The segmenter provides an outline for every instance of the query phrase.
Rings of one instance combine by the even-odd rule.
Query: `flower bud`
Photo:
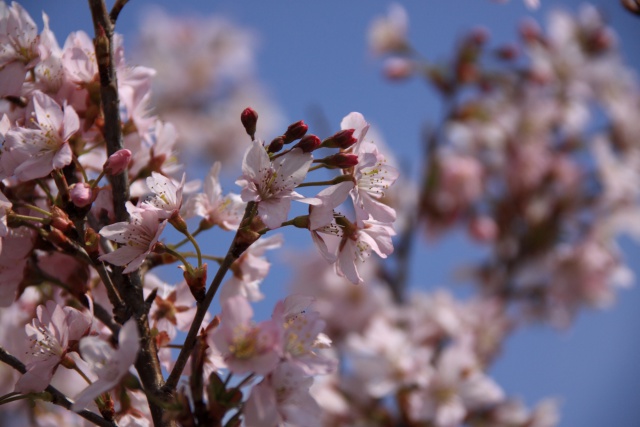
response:
[[[178,266],[184,270],[184,271],[183,276],[190,290],[196,301],[200,302],[204,300],[205,296],[206,287],[207,271],[207,264],[203,264],[201,268],[196,268],[191,272],[183,269],[183,266]]]
[[[299,121],[290,125],[287,129],[283,136],[284,141],[285,145],[294,141],[303,137],[307,133],[308,127],[303,121]]]
[[[326,167],[331,168],[339,168],[344,169],[352,167],[358,164],[358,156],[354,154],[344,153],[341,152],[325,158],[320,160]]]
[[[253,141],[255,139],[256,125],[257,125],[258,115],[256,111],[249,107],[241,112],[241,121],[247,133]]]
[[[56,205],[51,208],[51,226],[56,229],[62,231],[63,233],[69,231],[74,228],[74,224],[70,219],[66,212]]]
[[[355,129],[347,129],[338,132],[335,134],[325,139],[322,143],[322,148],[336,148],[347,149],[358,141],[353,136]]]
[[[69,188],[69,192],[70,198],[74,205],[81,208],[90,205],[93,201],[93,191],[90,185],[86,183],[75,183]]]
[[[125,171],[131,159],[132,154],[130,150],[126,149],[121,149],[112,154],[105,163],[103,167],[104,171],[107,175],[116,175],[121,173]]]
[[[390,58],[385,61],[383,67],[383,73],[385,77],[391,80],[397,80],[395,81],[406,79],[412,76],[414,72],[414,65],[412,61],[402,58],[393,57],[395,58]]]
[[[317,136],[313,135],[305,135],[293,148],[300,148],[304,153],[308,153],[313,151],[317,149],[321,146],[321,141]]]
[[[284,141],[283,137],[277,137],[270,143],[267,149],[268,153],[276,153],[280,151],[283,147],[284,145]]]

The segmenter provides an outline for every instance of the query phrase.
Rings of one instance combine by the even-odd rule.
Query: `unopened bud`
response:
[[[344,153],[338,153],[320,160],[326,167],[331,168],[337,168],[346,169],[354,166],[358,164],[358,156],[354,154]]]
[[[278,137],[271,141],[271,142],[266,150],[270,153],[276,153],[280,151],[283,147],[284,145],[284,141],[283,137]]]
[[[319,148],[322,143],[318,137],[314,135],[305,135],[293,148],[300,148],[304,153],[308,153],[313,151]]]
[[[196,301],[200,302],[204,300],[205,296],[207,273],[207,264],[203,264],[202,267],[193,269],[192,272],[185,270],[183,276],[190,290]],[[179,267],[184,269],[182,265]]]
[[[290,125],[287,129],[283,136],[284,141],[285,145],[294,141],[303,137],[307,133],[308,127],[303,121],[299,121]]]
[[[516,45],[508,44],[501,47],[496,50],[496,54],[500,59],[509,61],[514,59],[519,55],[519,51]]]
[[[93,191],[90,185],[86,183],[75,183],[69,188],[69,192],[70,198],[74,205],[81,208],[90,205],[93,201]]]
[[[63,233],[68,231],[74,228],[74,224],[64,210],[57,206],[53,206],[51,209],[51,226],[56,229],[62,231]]]
[[[103,167],[104,170],[107,175],[116,175],[121,173],[125,171],[131,159],[132,155],[131,151],[127,149],[121,149],[112,154],[105,163]]]
[[[384,62],[383,69],[383,73],[385,77],[391,80],[403,80],[408,78],[412,76],[414,72],[414,65],[412,61],[403,58],[393,57],[388,59]]]
[[[258,115],[256,111],[249,107],[241,112],[241,121],[247,133],[253,141],[255,139],[256,125],[257,125]]]
[[[358,141],[353,136],[355,129],[347,129],[338,132],[335,134],[325,139],[322,143],[322,148],[336,148],[347,149]]]

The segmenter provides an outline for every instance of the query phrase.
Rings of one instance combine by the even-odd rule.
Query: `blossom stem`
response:
[[[47,196],[48,199],[51,204],[54,204],[54,198],[48,186],[40,179],[36,179],[36,182],[38,186],[40,186],[43,191]]]
[[[12,220],[31,221],[38,222],[44,224],[49,220],[45,218],[36,217],[11,213],[8,215],[8,219]]]
[[[308,170],[308,172],[311,172],[325,167],[325,165],[323,164],[318,164],[314,166],[311,166]]]
[[[18,205],[40,213],[49,217],[53,216],[52,215],[51,212],[28,203],[19,203]]]
[[[298,188],[301,187],[317,186],[332,185],[347,181],[352,181],[353,177],[350,175],[340,175],[334,178],[335,179],[325,181],[307,182],[302,183],[298,185]]]
[[[185,230],[184,233],[188,240],[191,241],[192,245],[193,245],[195,250],[196,250],[198,262],[198,268],[202,268],[202,255],[201,250],[197,242],[192,234],[187,230]]]
[[[86,171],[82,165],[78,160],[76,155],[74,154],[72,158],[73,158],[73,161],[77,169],[80,170],[81,173],[85,182],[89,182],[88,175],[87,177]]]
[[[167,246],[164,246],[163,250],[176,258],[181,261],[184,265],[186,269],[189,274],[193,274],[193,268],[189,262],[186,259],[180,252],[174,250]]]
[[[215,256],[211,255],[205,255],[207,254],[201,256],[203,257],[201,258],[217,262],[219,264],[223,263],[224,258],[222,257]],[[198,256],[197,253],[191,252],[181,252],[181,254],[185,257],[190,258],[194,258]]]
[[[247,241],[246,235],[250,233],[249,227],[252,219],[256,214],[257,210],[257,202],[248,202],[241,224],[232,242],[226,255],[220,265],[216,274],[211,283],[203,300],[197,303],[197,310],[182,348],[177,358],[173,368],[162,389],[166,393],[171,393],[176,387],[188,360],[194,348],[201,325],[204,319],[209,307],[227,272],[231,266],[257,238],[252,241]]]
[[[90,186],[91,189],[94,189],[98,184],[105,174],[104,170],[103,170],[96,179],[92,180]]]
[[[189,237],[187,237],[174,245],[168,245],[172,247],[170,248],[176,249],[190,241]],[[201,226],[197,226],[199,227],[190,235],[194,238],[201,232],[205,230]]]

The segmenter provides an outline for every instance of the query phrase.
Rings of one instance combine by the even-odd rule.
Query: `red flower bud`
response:
[[[276,153],[280,151],[283,147],[284,145],[284,141],[283,137],[277,137],[270,143],[267,149],[268,153]]]
[[[327,148],[336,148],[347,149],[358,141],[353,136],[355,129],[347,129],[338,132],[335,134],[329,137],[322,142],[322,147]]]
[[[317,136],[313,135],[305,135],[293,148],[300,148],[304,153],[308,153],[313,151],[317,149],[321,146],[321,141]]]
[[[256,125],[257,125],[258,115],[256,111],[249,107],[241,112],[241,121],[247,133],[253,141],[255,139]]]
[[[291,124],[287,129],[283,136],[285,145],[292,142],[303,137],[307,133],[308,127],[303,121],[298,121],[298,122]]]
[[[319,161],[329,168],[339,168],[344,169],[352,167],[358,164],[358,156],[354,154],[344,153],[341,152],[325,158]]]
[[[104,170],[107,175],[116,175],[122,173],[127,167],[131,159],[132,154],[130,150],[126,149],[121,149],[112,154],[105,163],[103,167]]]
[[[73,204],[80,208],[85,207],[89,205],[93,202],[93,191],[90,185],[86,183],[74,183],[69,189],[69,193],[71,200]]]

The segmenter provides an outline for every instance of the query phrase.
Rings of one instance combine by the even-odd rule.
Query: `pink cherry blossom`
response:
[[[238,374],[253,372],[260,375],[265,375],[272,371],[280,359],[282,351],[282,338],[283,330],[282,326],[273,320],[264,321],[258,324],[252,323],[253,311],[248,301],[241,296],[233,296],[222,303],[221,325],[212,333],[211,338],[212,343],[223,356],[226,363],[231,372]]]
[[[296,426],[321,427],[320,420],[321,411],[319,406],[309,392],[310,387],[313,382],[313,378],[308,376],[301,368],[291,363],[284,362],[278,365],[274,372],[253,388],[246,404],[245,415],[245,426],[250,427],[274,427],[281,426],[292,427]]]
[[[37,306],[37,318],[25,327],[27,335],[31,342],[31,349],[27,356],[29,360],[26,364],[26,371],[16,385],[16,391],[23,393],[43,391],[49,384],[54,373],[70,349],[71,345],[76,343],[82,337],[89,333],[92,325],[92,320],[90,316],[71,307],[62,307],[53,301],[49,301],[44,305]]]
[[[335,369],[337,360],[321,356],[317,350],[329,345],[331,341],[322,333],[327,323],[322,320],[319,313],[310,308],[314,300],[310,297],[294,294],[277,303],[273,310],[272,319],[284,324],[284,353],[288,360],[298,365],[309,375],[327,374]]]
[[[486,408],[501,402],[504,397],[504,393],[496,383],[481,371],[478,363],[470,347],[461,342],[457,343],[444,349],[437,360],[434,375],[428,386],[411,393],[409,397],[410,417],[416,421],[431,421],[436,427],[458,427],[462,422],[468,411]]]
[[[408,46],[407,36],[408,26],[408,15],[405,9],[398,4],[391,5],[387,16],[377,18],[370,26],[368,36],[370,49],[376,54],[381,55],[405,50]]]
[[[138,327],[135,320],[131,319],[123,325],[118,335],[119,348],[115,349],[109,343],[100,337],[92,336],[83,338],[80,342],[80,352],[84,360],[90,364],[93,371],[97,375],[97,380],[91,384],[75,397],[71,409],[77,412],[83,409],[93,400],[101,394],[113,389],[128,372],[135,361],[140,347]]]
[[[261,238],[249,247],[232,265],[231,270],[233,274],[231,278],[224,283],[220,293],[220,299],[223,301],[235,295],[239,295],[253,302],[263,299],[264,297],[259,288],[260,284],[268,274],[270,268],[270,264],[266,259],[264,255],[266,250],[279,248],[283,242],[283,237],[280,233],[275,235]]]
[[[216,225],[226,230],[236,229],[239,225],[246,205],[238,195],[231,193],[223,197],[222,190],[219,180],[219,175],[221,166],[221,162],[215,162],[208,174],[204,182],[203,187],[204,193],[199,194],[189,199],[185,208],[187,212],[186,216],[197,215],[203,218],[207,224]]]
[[[336,270],[339,275],[345,277],[355,284],[362,283],[362,278],[358,271],[358,264],[365,261],[370,256],[372,251],[376,252],[381,258],[385,258],[393,252],[393,245],[391,239],[395,232],[390,224],[386,224],[371,220],[363,221],[363,226],[354,228],[350,227],[345,228],[339,244],[336,264]]]
[[[0,254],[0,307],[8,307],[15,301],[18,288],[24,277],[28,260],[34,246],[34,231],[26,227],[21,227],[17,228],[10,228],[5,236],[1,238],[3,248],[10,248],[10,250],[3,250]]]
[[[153,249],[166,225],[166,221],[159,222],[158,211],[136,208],[131,204],[127,204],[127,209],[131,217],[129,222],[120,222],[103,227],[100,231],[100,235],[111,240],[124,245],[112,252],[99,257],[100,261],[105,261],[118,266],[126,266],[124,273],[130,273],[136,270],[144,261],[146,257]]]
[[[55,169],[59,169],[71,163],[73,154],[68,140],[79,128],[79,119],[74,109],[68,105],[64,109],[51,98],[41,92],[34,92],[32,105],[33,111],[32,128],[18,128],[10,130],[7,134],[6,144],[12,157],[16,158],[17,163],[13,171],[5,171],[15,175],[18,179],[25,181],[46,176]]]
[[[259,214],[266,226],[272,229],[277,228],[286,220],[290,208],[291,200],[295,198],[303,198],[293,190],[303,181],[312,162],[312,157],[310,153],[303,153],[301,149],[295,148],[286,154],[276,158],[272,163],[265,149],[260,142],[254,141],[246,153],[242,164],[243,175],[235,182],[243,188],[241,194],[242,200],[246,202],[253,201],[258,202],[258,208]]]
[[[380,152],[374,143],[365,139],[369,126],[361,113],[353,112],[343,118],[341,125],[341,129],[355,129],[354,135],[358,140],[351,151],[358,156],[358,163],[351,172],[355,180],[356,184],[351,193],[356,213],[356,218],[359,223],[370,218],[379,221],[388,223],[395,221],[396,215],[395,210],[380,201],[386,191],[400,175],[397,169],[387,164],[385,156]]]
[[[176,184],[172,179],[156,172],[152,172],[151,176],[147,178],[146,182],[148,187],[155,195],[145,200],[143,203],[156,211],[159,219],[167,219],[179,213],[182,206],[183,197],[182,197],[186,174],[183,174],[181,182]]]

